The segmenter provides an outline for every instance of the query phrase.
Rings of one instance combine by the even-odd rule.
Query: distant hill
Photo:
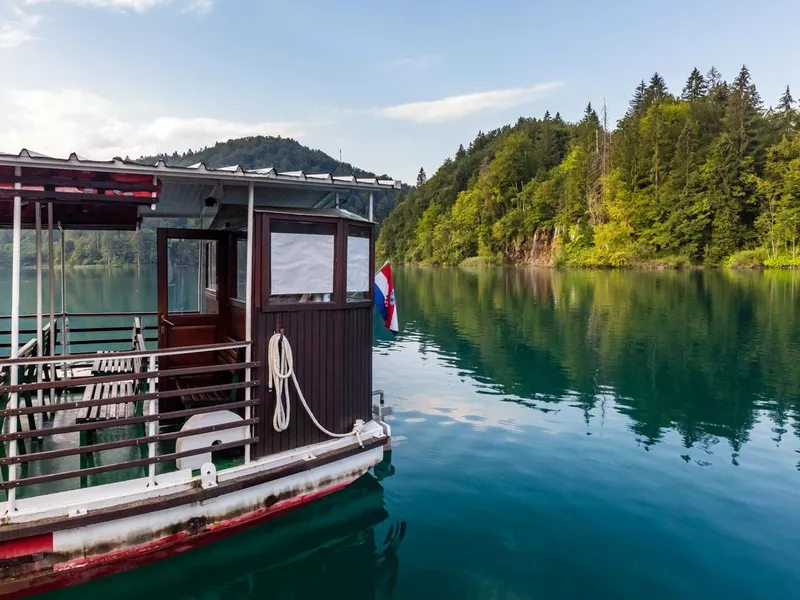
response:
[[[320,150],[307,147],[290,138],[267,136],[253,136],[218,142],[213,146],[194,151],[190,150],[182,154],[175,152],[136,159],[142,162],[154,162],[160,159],[172,166],[186,166],[202,162],[209,168],[216,168],[238,164],[247,169],[263,168],[271,166],[279,171],[293,171],[302,170],[307,173],[330,173],[334,175],[354,175],[358,177],[378,177],[391,178],[388,174],[377,174],[360,169],[348,163],[340,162]],[[375,219],[380,224],[388,215],[394,206],[395,199],[392,193],[382,192],[375,194]],[[368,196],[364,194],[358,197],[353,196],[342,207],[361,215],[366,215]]]

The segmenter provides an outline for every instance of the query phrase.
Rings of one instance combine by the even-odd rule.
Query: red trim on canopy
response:
[[[26,228],[33,227],[35,222],[34,200],[40,202],[43,209],[43,223],[46,217],[45,205],[52,200],[54,209],[54,221],[69,229],[134,230],[139,222],[139,206],[159,202],[162,186],[161,181],[151,175],[127,173],[114,173],[76,169],[21,167],[21,175],[17,177],[12,166],[0,166],[0,228],[12,227],[13,221],[13,205],[11,201],[17,195],[23,198],[22,226]],[[20,187],[14,188],[18,182]]]

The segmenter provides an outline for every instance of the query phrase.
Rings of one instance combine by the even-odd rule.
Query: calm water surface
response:
[[[629,273],[502,269],[490,270],[402,269],[395,274],[402,332],[393,340],[375,320],[375,387],[385,389],[394,408],[393,433],[408,440],[395,448],[389,465],[351,488],[286,517],[212,545],[151,566],[55,594],[51,598],[137,598],[151,596],[179,598],[496,598],[800,598],[800,273]],[[75,271],[69,277],[69,310],[155,310],[155,272],[143,271]],[[32,311],[32,273],[24,289]]]

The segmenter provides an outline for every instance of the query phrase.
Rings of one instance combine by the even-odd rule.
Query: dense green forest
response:
[[[624,116],[613,129],[609,125],[605,105],[599,116],[590,103],[579,123],[565,122],[558,113],[540,118],[520,118],[516,124],[478,135],[466,150],[463,146],[428,180],[421,169],[416,186],[401,197],[381,230],[377,252],[398,262],[454,265],[502,262],[586,266],[665,266],[708,265],[800,267],[800,118],[788,86],[774,108],[766,109],[745,65],[730,84],[713,66],[706,76],[694,68],[680,94],[671,93],[658,72],[637,87]]]
[[[135,160],[149,165],[163,159],[169,166],[186,166],[203,161],[208,169],[237,164],[246,169],[274,166],[279,172],[302,170],[308,173],[331,173],[335,175],[354,175],[358,177],[374,177],[374,173],[361,170],[348,163],[340,162],[321,151],[308,148],[290,138],[255,136],[219,142],[210,148],[178,154],[141,157]],[[68,265],[125,265],[154,263],[156,259],[156,227],[168,225],[172,227],[198,227],[198,220],[174,220],[167,222],[150,218],[144,221],[140,230],[135,232],[67,232],[65,239],[66,261]],[[391,211],[395,200],[392,192],[377,192],[375,196],[374,215],[377,222],[381,223]],[[353,194],[343,201],[341,207],[364,216],[368,213],[368,194]],[[24,231],[22,237],[22,263],[29,266],[35,264],[35,239],[33,231]],[[0,231],[0,265],[10,265],[12,252],[12,231]],[[60,262],[60,249],[56,247],[56,263]],[[45,243],[44,255],[46,261],[47,251]]]

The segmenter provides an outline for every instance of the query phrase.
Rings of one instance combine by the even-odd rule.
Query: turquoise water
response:
[[[797,598],[800,590],[800,273],[633,273],[507,269],[397,269],[395,278],[402,333],[393,339],[375,319],[374,385],[387,391],[387,402],[395,407],[393,434],[408,439],[394,448],[389,465],[349,489],[268,524],[167,561],[48,596],[52,598],[140,598],[146,595],[177,598],[627,598]],[[102,271],[77,275],[69,291],[71,307],[100,305],[121,310],[146,310],[155,308],[155,288],[147,273]]]

